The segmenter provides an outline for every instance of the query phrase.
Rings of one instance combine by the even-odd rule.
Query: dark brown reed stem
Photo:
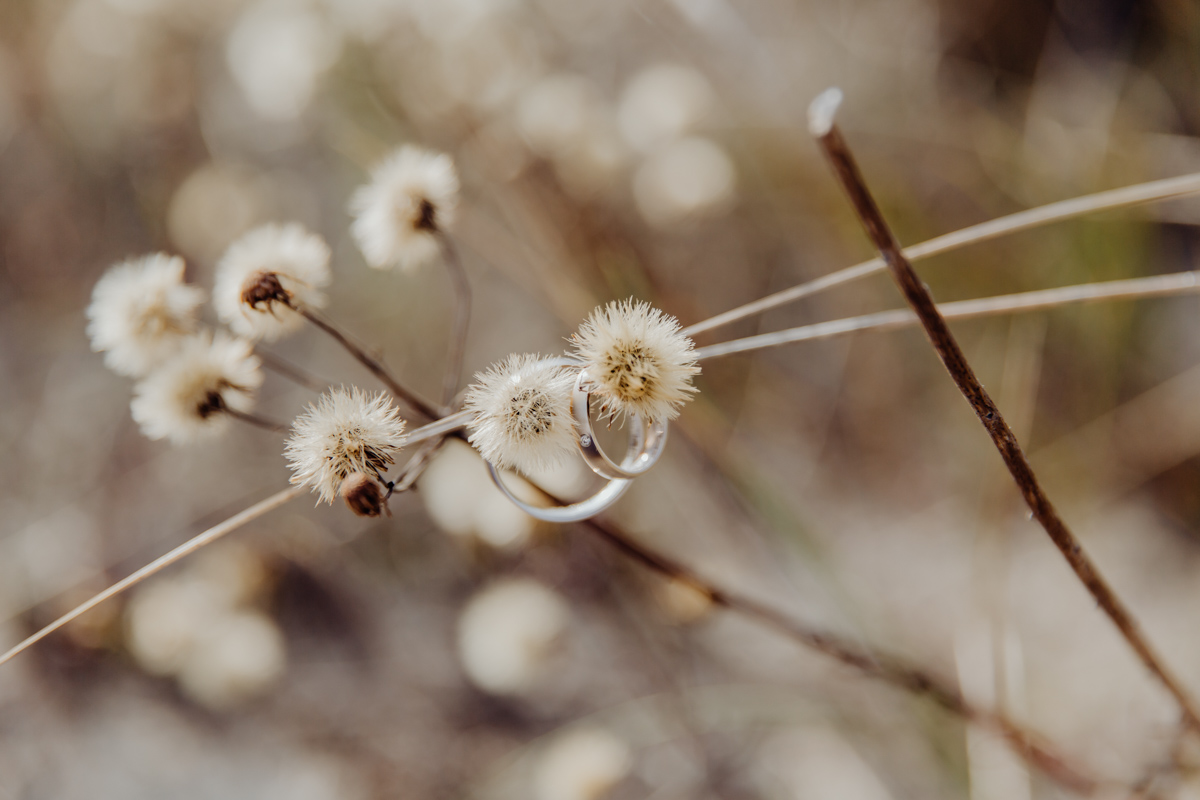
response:
[[[435,233],[454,289],[454,317],[446,368],[444,372],[442,402],[445,414],[450,412],[461,376],[471,312],[472,296],[470,284],[457,250],[452,241],[442,232]]]
[[[1153,649],[1135,618],[1105,580],[1061,518],[1040,486],[1014,434],[976,377],[928,291],[907,260],[869,191],[846,143],[833,121],[836,104],[829,109],[823,125],[814,120],[814,133],[875,246],[879,249],[903,295],[916,314],[945,367],[989,434],[1031,511],[1081,581],[1149,671],[1157,677],[1178,703],[1189,727],[1200,732],[1200,716],[1190,695]]]
[[[708,598],[713,604],[756,622],[860,672],[864,675],[918,696],[926,697],[945,709],[969,722],[989,729],[1001,735],[1020,756],[1062,786],[1080,794],[1089,795],[1101,787],[1100,781],[1071,765],[1038,735],[1025,729],[1002,713],[978,708],[970,704],[960,692],[947,682],[920,668],[908,665],[896,658],[872,653],[834,634],[810,627],[786,614],[759,602],[717,587],[684,565],[646,547],[616,526],[606,521],[586,520],[581,525],[633,560],[666,577],[687,584]]]
[[[379,359],[372,356],[329,322],[312,310],[291,299],[289,305],[313,324],[332,337],[355,358],[388,387],[394,396],[428,419],[435,420],[441,416],[433,407],[399,384]]]

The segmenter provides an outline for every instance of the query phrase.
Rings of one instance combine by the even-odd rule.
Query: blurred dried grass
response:
[[[1188,2],[1007,3],[558,0],[218,0],[0,0],[0,444],[0,637],[12,643],[86,594],[286,481],[278,438],[256,430],[187,452],[143,440],[128,418],[128,387],[88,351],[81,314],[95,279],[115,259],[159,248],[183,253],[202,285],[229,240],[260,221],[296,218],[328,237],[337,268],[330,309],[422,392],[435,395],[450,322],[447,277],[434,268],[412,278],[367,271],[347,236],[346,199],[372,160],[403,140],[453,153],[467,188],[458,236],[477,294],[467,368],[480,369],[511,352],[552,351],[598,301],[636,294],[691,322],[871,254],[802,125],[808,100],[831,83],[847,91],[843,125],[903,242],[1075,194],[1199,169],[1200,12]],[[245,530],[225,563],[259,576],[250,603],[284,634],[287,670],[266,694],[213,709],[172,679],[150,677],[131,646],[132,618],[118,603],[0,670],[0,797],[527,797],[702,798],[1055,796],[994,743],[916,701],[873,685],[634,570],[572,531],[528,528],[497,511],[468,464],[441,463],[424,497],[402,497],[381,522],[298,504]],[[714,578],[959,678],[969,697],[1005,706],[1101,775],[1130,783],[1172,754],[1176,715],[1032,524],[986,440],[916,330],[830,341],[712,362],[661,463],[617,509],[627,528]],[[1200,652],[1189,611],[1200,603],[1200,417],[1192,413],[1200,337],[1192,298],[1081,308],[955,325],[977,372],[1013,419],[1051,494],[1185,683],[1200,691]],[[1194,268],[1196,202],[1180,202],[1036,231],[935,259],[920,270],[941,300]],[[539,672],[515,695],[474,689],[457,660],[458,617],[470,597],[497,578],[537,579],[565,601],[570,624],[532,659]],[[704,337],[705,341],[900,305],[882,275]],[[326,378],[368,385],[368,377],[318,336],[304,334],[278,350]],[[265,388],[263,407],[282,418],[313,398],[279,381]],[[569,730],[606,732],[556,747]],[[1154,784],[1176,790],[1187,770]]]

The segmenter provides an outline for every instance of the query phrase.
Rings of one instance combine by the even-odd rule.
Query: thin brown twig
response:
[[[368,353],[331,323],[303,304],[290,300],[289,305],[313,324],[333,338],[382,382],[387,386],[394,396],[428,419],[435,420],[441,416],[432,406],[402,386],[390,373],[381,361]]]
[[[271,352],[256,348],[255,353],[266,367],[304,388],[319,392],[323,391],[330,385],[329,381],[324,380],[310,373],[287,360]]]
[[[261,429],[276,433],[282,433],[288,431],[288,426],[253,414],[236,410],[227,406],[222,406],[221,411],[238,420],[252,425]]]
[[[1062,786],[1089,796],[1101,787],[1101,782],[1068,762],[1038,735],[1025,729],[1004,714],[975,707],[953,685],[920,668],[908,665],[893,657],[874,654],[832,633],[815,629],[774,608],[714,585],[686,566],[646,547],[610,522],[593,519],[580,524],[631,559],[666,577],[690,586],[721,608],[752,620],[860,672],[865,675],[915,695],[927,697],[946,710],[970,722],[997,732],[1026,760]]]
[[[1038,481],[1013,432],[973,372],[929,292],[911,266],[872,197],[845,142],[833,120],[841,96],[832,89],[814,101],[810,114],[811,128],[864,225],[870,239],[880,251],[907,302],[912,307],[948,372],[983,424],[1033,514],[1078,577],[1147,668],[1177,701],[1189,726],[1200,732],[1200,716],[1190,695],[1153,649],[1135,618],[1111,588],[1056,511]]]
[[[443,383],[442,405],[446,414],[453,410],[453,402],[461,376],[471,312],[472,296],[470,284],[457,250],[452,241],[439,230],[436,234],[453,287],[455,300],[453,325]]]

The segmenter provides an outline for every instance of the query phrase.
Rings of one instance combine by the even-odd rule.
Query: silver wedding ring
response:
[[[581,521],[599,514],[618,500],[627,490],[631,484],[632,480],[613,480],[595,494],[579,502],[563,506],[541,507],[530,505],[514,495],[506,484],[493,464],[485,461],[492,480],[509,501],[528,514],[540,520],[556,523],[565,523]]]
[[[630,430],[627,454],[620,465],[614,463],[600,447],[593,432],[590,416],[590,394],[585,387],[592,382],[585,368],[578,375],[572,395],[572,413],[577,435],[577,446],[586,463],[597,474],[609,480],[629,479],[641,476],[657,463],[665,447],[667,436],[668,424],[665,420],[649,424],[638,414],[630,414]]]

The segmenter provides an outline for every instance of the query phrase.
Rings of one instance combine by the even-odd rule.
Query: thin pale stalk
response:
[[[1200,270],[1158,276],[1079,285],[939,304],[937,308],[945,320],[956,320],[1049,309],[1068,304],[1179,295],[1200,292]],[[829,338],[853,332],[869,330],[888,330],[918,325],[920,320],[910,309],[896,309],[887,311],[802,326],[719,343],[695,349],[695,355],[698,360],[763,349],[796,342]]]
[[[1013,233],[1084,215],[1141,204],[1178,198],[1200,193],[1200,172],[1187,175],[1130,186],[1057,202],[1016,213],[946,234],[903,249],[903,253],[908,260],[914,261],[930,257]],[[683,333],[693,336],[773,309],[837,286],[884,270],[887,266],[882,258],[875,258],[764,297],[685,328]]]
[[[465,426],[472,418],[471,412],[461,411],[441,418],[431,423],[413,430],[404,437],[406,446],[451,433]]]
[[[46,637],[102,603],[118,595],[165,568],[297,497],[304,491],[303,487],[289,487],[252,506],[203,532],[81,604],[24,640],[0,656],[0,665],[5,663]]]
[[[293,301],[292,307],[310,322],[333,338],[357,360],[361,363],[389,389],[395,397],[408,405],[414,410],[430,419],[436,419],[440,416],[433,407],[402,386],[390,373],[381,361],[368,353],[330,322],[305,306]]]
[[[1083,584],[1145,666],[1176,700],[1189,726],[1200,732],[1200,716],[1190,695],[1152,647],[1132,613],[1112,589],[1057,512],[1040,485],[1013,432],[973,372],[929,292],[908,261],[870,193],[848,147],[833,121],[841,93],[831,89],[815,100],[810,111],[810,127],[847,194],[870,239],[880,251],[903,296],[916,313],[933,346],[959,390],[969,402],[992,439],[1032,513]]]
[[[454,317],[443,384],[442,404],[444,413],[450,413],[453,409],[453,402],[460,382],[471,313],[472,295],[470,284],[457,250],[453,243],[444,233],[438,232],[437,237],[454,291]]]

